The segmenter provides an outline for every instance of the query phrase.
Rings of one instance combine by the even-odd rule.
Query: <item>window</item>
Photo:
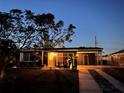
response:
[[[24,52],[24,61],[34,61],[34,57],[33,53],[26,52],[25,54]]]

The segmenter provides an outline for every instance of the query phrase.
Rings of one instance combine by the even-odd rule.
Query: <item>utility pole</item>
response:
[[[98,42],[96,36],[95,37],[95,47],[99,46],[98,45]]]

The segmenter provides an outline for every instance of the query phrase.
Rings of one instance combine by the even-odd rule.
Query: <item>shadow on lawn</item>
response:
[[[8,72],[8,76],[5,78],[0,82],[0,89],[1,93],[33,93],[79,93],[79,82],[78,71],[71,71],[67,69],[53,69],[41,70],[40,68],[38,69],[23,69],[19,68],[21,69],[9,69]]]
[[[124,83],[124,68],[103,68],[102,71],[103,71],[110,75],[121,82]]]

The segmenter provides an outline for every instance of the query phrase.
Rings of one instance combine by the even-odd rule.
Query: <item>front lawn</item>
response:
[[[32,69],[27,68],[23,69],[19,68],[14,68],[16,69],[8,69],[7,76],[7,77],[3,79],[0,83],[0,93],[79,93],[79,84],[78,75],[78,71],[75,71],[75,72],[65,69],[51,69],[43,70],[40,68]]]
[[[124,68],[103,68],[102,71],[103,71],[115,78],[121,82],[124,83]]]

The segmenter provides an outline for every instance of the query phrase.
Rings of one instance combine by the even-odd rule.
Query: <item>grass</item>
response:
[[[121,82],[124,83],[124,68],[103,68],[102,71],[103,71],[110,75]]]
[[[43,70],[40,68],[34,68],[36,69],[31,68],[29,69],[25,68],[25,69],[18,68],[16,69],[8,69],[7,72],[7,77],[2,80],[0,84],[0,89],[1,93],[33,93],[79,93],[79,84],[78,75],[78,71],[72,71],[65,69],[51,69]]]
[[[103,77],[97,72],[94,70],[89,70],[90,73],[93,77],[100,87],[102,89],[103,93],[123,93],[119,90],[114,86],[107,80]]]

